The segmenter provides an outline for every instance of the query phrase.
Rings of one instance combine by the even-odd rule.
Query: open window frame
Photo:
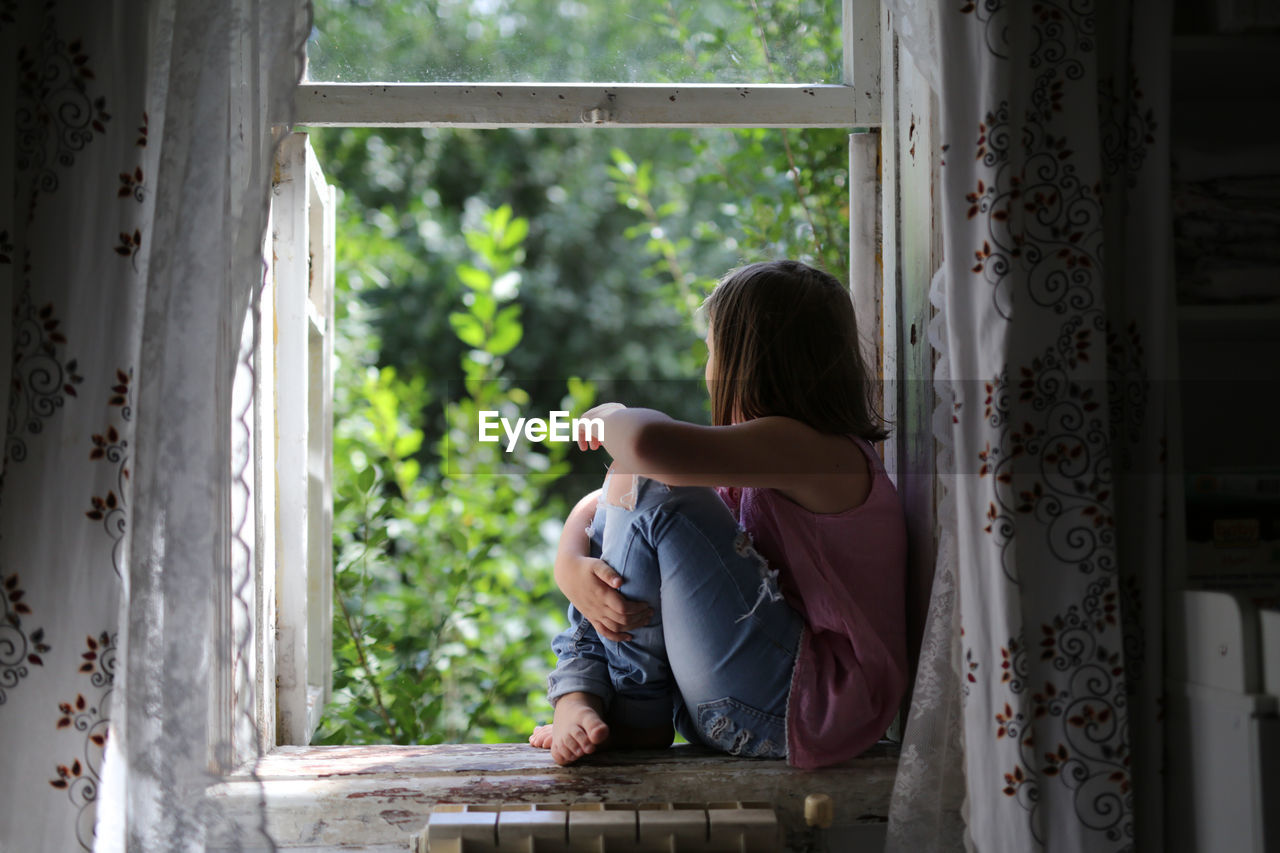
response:
[[[305,133],[292,133],[284,139],[276,158],[268,233],[267,286],[259,305],[268,312],[254,318],[264,332],[256,336],[261,351],[254,355],[265,370],[253,407],[260,441],[254,475],[264,487],[254,507],[263,520],[264,547],[259,548],[254,580],[260,620],[258,638],[256,667],[263,677],[257,693],[259,741],[263,746],[308,744],[332,691],[333,561],[332,530],[334,300],[335,252],[335,191],[327,182]],[[267,532],[267,520],[274,516],[274,530]]]
[[[281,139],[273,169],[268,222],[262,250],[264,276],[245,319],[233,388],[233,535],[242,547],[233,549],[232,581],[217,604],[224,617],[220,628],[233,645],[232,655],[215,654],[212,709],[215,733],[232,749],[212,749],[211,764],[223,773],[279,746],[307,744],[332,693],[333,548],[332,527],[335,191],[326,181],[306,134],[289,133]]]
[[[934,525],[931,354],[926,337],[929,278],[940,261],[939,214],[933,193],[938,165],[934,98],[893,37],[889,13],[878,0],[842,0],[843,83],[818,85],[523,83],[301,83],[295,93],[293,123],[313,127],[539,127],[792,128],[849,128],[849,286],[862,327],[864,353],[883,379],[881,406],[895,433],[884,446],[885,462],[907,507],[913,588],[929,590],[936,536]],[[266,766],[266,807],[288,823],[329,812],[323,801],[275,800],[270,779],[302,784],[343,775],[324,748],[306,749],[332,687],[332,413],[334,196],[303,133],[283,140],[273,183],[272,214],[264,248],[268,276],[253,309],[254,343],[241,363],[254,391],[252,427],[254,534],[247,660],[231,660],[213,686],[224,743],[233,743],[232,762],[212,762],[226,780],[220,796],[260,799],[256,789],[236,787]],[[879,755],[880,769],[866,777],[874,791],[864,811],[885,814],[893,772]],[[386,747],[348,747],[341,750],[350,767],[385,766]],[[347,822],[370,842],[387,829],[354,812]],[[424,773],[441,771],[448,757],[423,762]],[[237,666],[253,684],[235,687]],[[465,773],[475,759],[474,748],[459,765]],[[924,613],[918,601],[910,603],[914,620]]]

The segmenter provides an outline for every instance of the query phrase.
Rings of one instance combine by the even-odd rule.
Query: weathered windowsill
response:
[[[571,767],[557,767],[547,752],[524,744],[329,747],[279,747],[258,764],[260,785],[248,776],[233,776],[211,790],[217,809],[228,817],[256,824],[256,806],[265,795],[268,829],[280,847],[297,849],[390,851],[408,849],[409,838],[424,827],[435,803],[570,802],[655,802],[764,801],[773,804],[794,850],[812,847],[802,813],[807,794],[830,794],[836,807],[834,831],[885,821],[898,758],[897,745],[882,743],[851,762],[813,772],[790,768],[784,762],[734,758],[684,744],[666,750],[597,754]]]

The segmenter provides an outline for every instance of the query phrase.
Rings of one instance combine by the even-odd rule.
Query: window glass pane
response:
[[[565,604],[551,577],[555,544],[569,506],[601,483],[605,455],[521,439],[508,454],[505,445],[477,441],[479,411],[534,417],[608,400],[655,407],[692,422],[709,423],[703,342],[695,310],[720,275],[739,263],[794,256],[841,274],[848,256],[847,133],[843,130],[490,130],[342,128],[311,132],[320,162],[338,191],[334,461],[335,558],[334,695],[315,743],[517,742],[551,713],[544,696],[551,637],[565,626]]]
[[[308,46],[309,78],[316,81],[445,82],[641,82],[810,83],[839,82],[841,71],[840,4],[826,0],[701,0],[697,3],[668,0],[335,0],[315,0],[315,24]]]

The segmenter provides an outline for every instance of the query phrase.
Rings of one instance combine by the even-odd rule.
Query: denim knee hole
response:
[[[779,746],[768,733],[773,732],[785,738],[785,719],[768,714],[730,697],[725,698],[697,706],[700,727],[708,744],[732,755],[745,757],[776,758],[785,757],[785,746]],[[761,738],[759,731],[766,732]]]
[[[751,536],[743,527],[739,526],[733,545],[735,551],[739,556],[752,558],[756,560],[761,581],[757,593],[757,599],[750,609],[734,622],[741,622],[754,615],[761,605],[767,602],[778,602],[784,600],[777,587],[778,570],[770,568],[767,561],[755,548]]]

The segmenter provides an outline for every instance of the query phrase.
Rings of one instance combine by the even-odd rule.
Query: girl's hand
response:
[[[618,590],[624,580],[606,562],[596,558],[581,556],[556,565],[556,581],[565,595],[593,626],[601,637],[617,642],[629,641],[633,637],[627,631],[646,625],[652,618],[652,608],[645,602],[627,600]]]
[[[603,445],[599,431],[580,429],[574,438],[582,451],[599,449]],[[582,415],[581,421],[596,418],[602,419],[614,412],[626,408],[623,404],[612,402],[606,402],[592,408]],[[590,431],[590,439],[586,436]]]

